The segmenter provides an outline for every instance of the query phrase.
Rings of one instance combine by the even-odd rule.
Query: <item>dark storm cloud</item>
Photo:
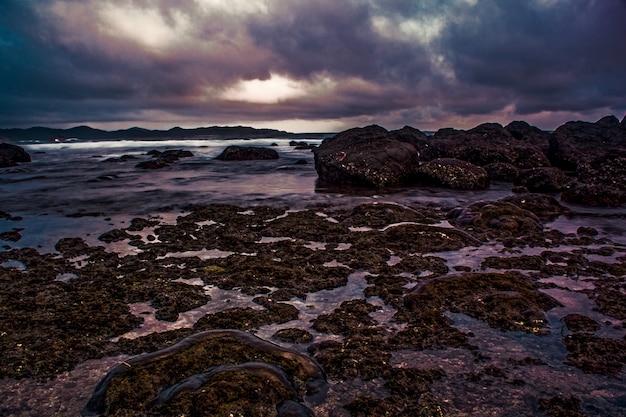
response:
[[[556,2],[554,7],[528,7],[528,2],[507,2],[506,7],[495,8],[490,2],[479,2],[479,31],[472,27],[472,22],[452,26],[442,41],[447,57],[452,61],[458,78],[461,84],[470,86],[477,91],[482,88],[495,88],[501,95],[510,96],[522,114],[543,111],[582,111],[591,107],[613,107],[623,111],[626,94],[626,44],[619,39],[626,39],[626,25],[619,24],[626,16],[626,2],[613,0],[603,1],[566,1]]]
[[[404,124],[425,127],[523,119],[553,127],[564,120],[582,117],[593,118],[611,111],[621,118],[626,110],[626,65],[626,2],[622,0],[511,0],[384,1],[202,0],[110,0],[106,1],[30,0],[5,0],[0,17],[0,125],[71,124],[109,122],[142,124],[169,123],[221,124],[292,119],[315,120],[338,120],[347,125],[373,121],[393,127]],[[246,82],[264,79],[275,91]]]
[[[308,77],[313,72],[326,71],[343,76],[356,76],[383,83],[392,83],[414,81],[429,74],[429,64],[423,47],[417,44],[410,44],[384,39],[375,31],[371,24],[373,12],[366,2],[338,2],[330,0],[305,2],[290,5],[277,16],[273,16],[251,22],[249,32],[259,47],[271,50],[278,56],[281,68],[291,74],[302,77]]]

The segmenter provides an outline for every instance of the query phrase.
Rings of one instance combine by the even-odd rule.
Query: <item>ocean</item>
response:
[[[482,200],[496,200],[510,195],[509,184],[494,184],[490,189],[478,192],[435,189],[399,188],[382,191],[318,185],[312,152],[291,147],[288,139],[266,138],[260,139],[146,140],[88,141],[73,140],[60,143],[42,143],[35,141],[19,143],[31,154],[32,162],[0,170],[0,210],[25,218],[20,224],[25,230],[23,239],[16,246],[39,247],[49,251],[57,240],[72,230],[89,230],[93,235],[110,227],[110,222],[98,219],[172,214],[176,215],[192,204],[225,203],[246,206],[271,205],[302,209],[308,206],[329,204],[347,207],[362,203],[380,201],[432,203],[454,207]],[[270,146],[281,154],[279,160],[257,161],[221,161],[214,159],[229,145],[242,146]],[[139,161],[152,159],[147,153],[152,150],[164,151],[173,149],[190,150],[195,156],[181,159],[165,169],[147,170],[134,168]],[[17,224],[0,219],[0,233]],[[114,162],[110,160],[128,155],[138,159]],[[301,140],[314,146],[322,142],[319,138]]]

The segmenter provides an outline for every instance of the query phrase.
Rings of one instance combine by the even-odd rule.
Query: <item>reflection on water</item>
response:
[[[348,208],[364,202],[393,202],[409,206],[419,203],[448,207],[463,206],[479,200],[497,200],[510,194],[510,185],[497,183],[484,192],[462,192],[417,188],[401,188],[379,191],[348,189],[318,185],[311,152],[292,149],[284,139],[262,139],[249,141],[125,141],[27,145],[34,162],[0,170],[0,210],[24,218],[19,221],[0,219],[0,233],[21,227],[22,240],[15,242],[0,242],[7,247],[33,247],[42,252],[54,252],[54,246],[61,237],[82,237],[91,246],[102,246],[123,256],[141,252],[127,241],[105,244],[96,238],[110,229],[128,227],[131,218],[153,216],[162,224],[176,224],[176,217],[188,211],[188,204],[230,203],[245,207],[264,205],[288,207],[293,211],[318,207]],[[472,334],[469,341],[478,350],[456,349],[393,352],[391,364],[398,367],[444,368],[446,376],[433,385],[433,393],[445,403],[448,416],[539,416],[536,398],[576,395],[598,416],[615,416],[626,407],[624,376],[615,379],[581,373],[577,368],[563,364],[567,353],[560,339],[568,332],[561,319],[569,313],[582,313],[602,324],[597,336],[611,338],[625,337],[620,321],[599,313],[585,292],[594,289],[600,277],[550,276],[539,281],[546,287],[541,290],[563,304],[547,312],[550,332],[542,337],[520,332],[502,332],[463,314],[446,312],[456,328]],[[31,381],[0,381],[0,389],[10,394],[14,409],[24,409],[23,415],[74,415],[84,404],[96,382],[121,357],[85,362],[72,371],[44,384]],[[278,329],[296,327],[310,331],[315,342],[342,337],[319,333],[311,328],[311,321],[320,315],[330,313],[345,300],[365,299],[379,309],[369,315],[387,330],[402,330],[402,324],[391,321],[396,311],[377,297],[365,297],[364,290],[367,286],[367,271],[351,271],[347,286],[308,294],[304,300],[295,298],[287,302],[299,309],[299,320],[259,328],[255,333],[269,341]],[[133,314],[144,318],[144,324],[123,337],[135,338],[152,332],[192,326],[202,316],[235,307],[261,308],[247,294],[205,286],[211,300],[206,305],[181,314],[176,322],[158,321],[149,302],[129,305]],[[623,209],[598,210],[570,206],[575,215],[550,222],[546,227],[572,234],[581,226],[597,228],[601,236],[626,245],[626,226]],[[314,409],[319,416],[348,416],[341,406],[361,393],[385,397],[384,380],[332,381],[328,402]],[[481,271],[486,256],[521,256],[493,242],[456,251],[420,255],[443,257],[449,269]],[[213,159],[229,144],[270,146],[274,142],[281,158],[273,161],[224,162]],[[196,156],[175,162],[169,169],[143,171],[134,167],[138,161],[148,159],[146,151],[174,149],[190,149]],[[585,247],[599,252],[585,255],[589,261],[616,263],[624,256],[624,247],[604,255],[600,244]],[[204,250],[193,252],[167,253],[166,257],[198,256],[203,259],[226,257],[233,252]],[[304,246],[314,250],[349,250],[352,244],[342,243],[332,249],[326,243],[311,241]],[[546,248],[523,248],[523,255],[540,255]],[[133,154],[138,160],[111,162],[106,159]],[[272,244],[288,238],[262,237],[257,244]],[[561,246],[550,252],[572,252],[581,248]],[[25,268],[18,261],[4,262],[1,267]],[[387,266],[397,265],[402,257],[391,255]],[[135,232],[145,240],[154,229]],[[329,267],[346,268],[336,260],[324,264]],[[59,281],[74,279],[73,274],[59,274]],[[517,364],[530,357],[542,364]],[[308,345],[288,346],[305,353]],[[187,280],[188,285],[204,285],[200,280]],[[372,230],[365,227],[351,227],[352,232]],[[82,260],[79,256],[71,261],[78,266]],[[428,276],[432,271],[421,271],[419,277]],[[438,226],[452,227],[447,221]]]
[[[60,237],[75,236],[79,230],[89,243],[97,244],[97,236],[114,227],[124,227],[124,222],[134,216],[175,217],[190,204],[228,203],[246,206],[268,205],[289,207],[296,210],[318,205],[327,205],[351,207],[356,204],[375,201],[386,201],[408,204],[415,202],[453,207],[485,199],[498,199],[510,194],[509,185],[496,183],[486,191],[454,191],[418,188],[395,188],[382,191],[363,190],[318,185],[312,152],[291,147],[288,140],[267,138],[251,140],[110,141],[38,144],[25,145],[34,162],[0,170],[0,209],[15,216],[24,216],[24,221],[16,222],[0,219],[0,233],[19,226],[28,230],[19,245],[51,251]],[[214,159],[227,145],[273,146],[280,154],[279,160],[231,162],[219,161]],[[163,151],[169,149],[189,149],[195,157],[181,159],[167,168],[156,170],[144,170],[134,167],[139,161],[150,159],[146,152],[153,149]],[[106,161],[123,155],[132,155],[139,159],[123,162]],[[306,142],[320,143],[317,139]],[[132,248],[127,248],[129,252],[137,252]]]
[[[394,353],[393,361],[400,366],[424,366],[426,370],[438,365],[446,371],[445,383],[436,381],[434,388],[446,399],[451,416],[479,416],[483,415],[506,416],[529,416],[542,415],[536,407],[536,398],[547,398],[557,395],[579,397],[594,413],[588,415],[601,416],[623,416],[620,410],[624,405],[623,379],[611,379],[595,375],[586,374],[577,369],[564,364],[566,352],[559,340],[561,336],[559,329],[561,325],[552,309],[549,316],[552,332],[544,336],[538,337],[526,333],[513,331],[505,332],[491,328],[486,324],[463,314],[447,313],[458,329],[465,331],[471,331],[473,335],[468,342],[478,347],[481,354],[487,356],[489,361],[477,360],[469,351],[461,349],[448,349],[444,351],[402,352]],[[536,364],[512,365],[521,362],[526,358],[533,358],[549,365]]]

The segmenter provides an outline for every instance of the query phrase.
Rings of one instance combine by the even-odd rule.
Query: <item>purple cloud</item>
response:
[[[393,128],[408,124],[427,130],[443,126],[469,127],[485,121],[507,122],[520,118],[548,129],[570,119],[596,119],[611,112],[621,118],[626,111],[626,35],[622,21],[626,13],[624,0],[536,0],[507,2],[463,0],[411,2],[399,1],[299,1],[187,0],[178,2],[134,0],[83,1],[61,0],[31,1],[7,0],[0,18],[0,127],[89,124],[108,127],[140,125],[148,127],[189,126],[240,123],[281,127],[302,125],[336,129],[374,122]]]

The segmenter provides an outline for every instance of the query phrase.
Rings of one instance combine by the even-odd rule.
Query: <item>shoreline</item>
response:
[[[191,414],[195,403],[202,403],[216,415],[280,415],[288,411],[332,417],[386,413],[466,416],[499,415],[554,415],[619,416],[626,408],[624,366],[626,362],[626,240],[625,208],[594,208],[560,201],[560,192],[532,193],[506,182],[492,181],[487,188],[463,191],[420,186],[367,188],[321,184],[310,149],[298,149],[285,140],[244,141],[278,150],[279,160],[225,162],[214,159],[226,143],[200,144],[190,141],[176,155],[194,153],[159,170],[138,170],[136,162],[154,162],[162,152],[130,144],[102,148],[70,144],[51,145],[31,163],[3,169],[2,195],[7,196],[0,223],[3,240],[0,252],[0,312],[6,325],[0,341],[2,389],[0,413],[25,417],[44,415],[80,415],[95,387],[114,366],[124,362],[140,363],[147,380],[128,374],[109,388],[105,408],[91,410],[102,415],[144,415],[148,404],[161,415]],[[327,379],[309,379],[269,349],[262,356],[234,339],[222,343],[227,349],[216,349],[210,340],[174,355],[175,366],[165,360],[132,362],[147,352],[159,352],[193,335],[219,328],[248,332],[296,356],[300,354],[320,365]],[[244,398],[236,392],[259,393]]]
[[[48,279],[40,277],[45,286],[58,286],[70,288],[87,284],[96,277],[87,271],[98,263],[95,259],[112,257],[123,264],[128,263],[134,282],[138,277],[136,264],[142,258],[151,259],[156,277],[167,277],[167,285],[182,285],[187,280],[178,278],[176,284],[167,263],[178,265],[176,275],[188,276],[196,280],[199,274],[203,285],[216,285],[223,288],[222,302],[226,310],[221,311],[219,307],[212,307],[208,316],[188,325],[197,327],[197,323],[215,323],[210,325],[227,326],[238,322],[237,314],[244,314],[244,320],[254,324],[246,330],[262,334],[264,338],[308,354],[322,364],[329,377],[330,388],[327,400],[318,406],[306,404],[319,415],[350,415],[348,410],[338,411],[338,407],[355,406],[358,395],[373,396],[376,407],[410,407],[410,399],[398,396],[397,388],[390,387],[385,380],[372,379],[372,372],[391,375],[418,366],[419,372],[430,372],[441,367],[446,376],[437,378],[427,385],[422,395],[435,400],[439,407],[457,415],[477,415],[486,410],[459,403],[458,389],[465,384],[464,395],[469,403],[475,394],[471,391],[483,386],[482,395],[490,391],[494,384],[508,386],[509,394],[520,400],[528,395],[537,396],[533,407],[536,413],[539,409],[539,399],[572,395],[581,400],[580,407],[590,415],[589,410],[600,407],[594,396],[588,397],[585,392],[595,384],[605,392],[604,401],[618,401],[611,406],[605,404],[601,415],[617,415],[622,410],[616,392],[606,386],[625,387],[623,371],[608,377],[595,376],[579,371],[575,366],[562,364],[563,361],[582,364],[587,362],[576,362],[566,358],[574,354],[563,346],[556,357],[537,357],[541,351],[526,349],[542,340],[554,347],[562,343],[560,337],[589,337],[587,331],[570,330],[562,321],[564,314],[576,311],[601,325],[601,329],[595,331],[600,339],[584,340],[588,349],[593,347],[595,342],[605,340],[624,340],[625,331],[622,322],[613,318],[610,325],[603,323],[610,317],[591,312],[593,304],[588,298],[601,288],[603,279],[593,278],[592,274],[601,267],[606,275],[610,271],[617,273],[615,268],[624,268],[626,246],[611,240],[611,236],[603,233],[594,237],[570,231],[564,234],[548,227],[533,231],[526,237],[521,236],[509,242],[505,235],[495,236],[477,247],[444,239],[444,247],[433,252],[419,249],[419,240],[414,240],[415,232],[426,233],[431,248],[439,233],[446,233],[451,239],[455,229],[464,230],[457,225],[443,229],[433,225],[445,219],[448,214],[435,205],[426,205],[415,203],[409,206],[393,204],[381,201],[368,204],[353,203],[351,207],[322,204],[307,209],[283,212],[284,208],[272,208],[267,206],[239,207],[216,205],[198,207],[195,211],[180,213],[177,222],[174,216],[142,231],[127,230],[128,234],[141,236],[140,241],[135,237],[122,239],[109,244],[99,241],[99,245],[106,248],[104,252],[91,244],[87,246],[74,239],[72,245],[49,255],[29,254],[34,259],[26,262],[26,268],[20,272],[14,271],[11,276],[42,273],[28,271],[41,262],[65,265],[63,272],[73,274],[69,280],[62,283],[52,276]],[[537,294],[548,294],[563,298],[558,302],[575,303],[564,309],[546,310],[547,316],[537,316],[537,320],[546,320],[544,326],[551,338],[539,331],[535,336],[533,328],[515,330],[515,308],[501,318],[507,320],[513,328],[505,330],[498,329],[487,315],[472,307],[454,307],[445,303],[439,306],[432,305],[433,311],[442,311],[450,324],[438,324],[441,334],[426,344],[413,338],[404,339],[415,325],[413,320],[429,311],[431,307],[406,310],[406,300],[411,294],[411,283],[418,283],[433,277],[441,277],[444,282],[472,276],[482,277],[491,276],[515,282],[519,279],[519,274],[538,290]],[[340,280],[333,284],[325,284],[337,289],[350,289],[338,293],[326,309],[316,310],[312,296],[320,289],[315,281],[286,281],[281,285],[266,285],[273,281],[246,284],[241,275],[244,268],[257,268],[257,259],[264,263],[277,257],[282,260],[274,266],[285,272],[303,262],[330,265],[323,268],[322,276],[329,274],[347,278],[354,272],[367,271],[362,284],[352,289]],[[107,369],[90,361],[77,364],[78,374],[64,373],[62,377],[40,385],[28,380],[2,380],[7,392],[17,393],[22,389],[41,389],[43,395],[54,391],[59,414],[68,404],[72,383],[64,385],[64,378],[80,380],[82,366],[96,366],[97,370],[90,368],[91,382],[95,384]],[[376,371],[380,365],[368,370],[366,366],[353,375],[354,370],[339,358],[333,359],[339,352],[334,350],[339,346],[352,344],[351,339],[372,345],[372,352],[361,351],[356,344],[353,359],[366,364],[371,354],[384,356],[391,354],[388,365]],[[178,241],[193,229],[199,234],[196,238],[202,240],[209,228],[213,231],[207,237],[224,227],[231,230],[213,245],[225,253],[214,252],[216,257],[180,256],[183,251],[189,251],[190,241]],[[302,321],[287,320],[284,324],[270,323],[278,318],[272,315],[271,305],[266,304],[268,299],[273,299],[276,305],[296,307],[298,314],[313,320],[308,328]],[[298,328],[313,335],[313,340],[302,345],[282,342],[271,335],[278,330]],[[237,280],[232,282],[200,273],[200,268],[230,271],[232,267]],[[504,404],[493,398],[485,403],[493,409],[501,408],[501,412],[519,411],[528,406],[520,403]],[[143,337],[124,342],[127,349],[135,344],[130,352],[139,352],[145,350],[140,346],[155,336],[147,327]],[[159,338],[177,340],[189,332],[184,326],[178,330],[170,330],[160,334]],[[118,230],[133,228],[139,221],[119,217]],[[235,299],[235,294],[249,294],[244,304],[226,302],[229,290]],[[576,388],[560,376],[562,371],[568,374],[575,372],[580,385]],[[609,274],[605,276],[610,282],[623,283],[624,276]],[[29,412],[11,408],[13,414],[24,416],[35,415],[42,410]],[[506,340],[513,344],[509,353],[496,346]],[[147,317],[141,307],[127,317]],[[135,252],[122,252],[119,256],[114,254],[116,248],[135,248]],[[515,365],[513,361],[520,361],[533,358],[532,365]],[[368,248],[380,248],[366,255],[361,248],[365,241]],[[438,366],[419,366],[426,357]],[[26,257],[25,251],[0,252],[5,260],[8,253],[21,253],[20,257]],[[353,325],[341,324],[353,314],[356,320]],[[106,342],[107,350],[124,353],[113,347],[116,343]],[[465,364],[459,368],[449,368],[450,361]],[[543,375],[543,371],[549,369],[551,377],[533,377],[534,374]],[[589,218],[578,219],[582,222],[576,228],[579,232]],[[448,314],[450,308],[461,308],[462,313]],[[555,224],[566,223],[571,220],[561,216]],[[99,274],[117,274],[98,267]],[[492,359],[475,360],[475,353]],[[80,401],[69,401],[75,405],[73,411],[79,410]],[[161,260],[155,255],[169,253],[168,257]],[[162,294],[174,291],[164,286]],[[229,289],[237,281],[242,287]],[[451,254],[460,253],[457,262]],[[234,240],[232,233],[241,234],[239,238]],[[252,302],[259,296],[267,301],[260,301]],[[467,233],[475,234],[477,230],[468,230]],[[208,241],[203,240],[203,246],[208,247]],[[219,297],[207,303],[219,302]],[[566,298],[570,294],[577,296],[572,299]],[[426,284],[426,288],[434,289],[431,284]],[[151,217],[144,220],[148,222],[155,220]],[[510,262],[521,262],[517,267]],[[404,235],[405,242],[397,239]],[[570,276],[573,271],[580,277]],[[464,344],[477,347],[468,349]],[[393,406],[385,401],[394,400]],[[557,385],[552,385],[553,380],[559,381]],[[329,291],[323,298],[331,297]],[[228,224],[239,227],[230,229]],[[502,234],[507,230],[501,230],[496,234]],[[149,240],[149,236],[155,236],[155,240]],[[290,240],[281,240],[289,235]],[[397,223],[402,226],[389,227]],[[151,344],[149,350],[153,350],[155,346]],[[153,282],[154,276],[146,282]],[[190,300],[202,294],[193,295]],[[505,301],[500,299],[495,305]],[[468,380],[468,375],[476,375]],[[506,315],[513,314],[508,320]],[[462,250],[468,250],[464,256]],[[355,330],[349,330],[356,324]],[[492,357],[498,351],[497,358]],[[575,268],[571,273],[568,268]],[[149,304],[151,299],[144,299]],[[560,330],[554,326],[562,326]],[[519,380],[526,380],[523,384]]]

